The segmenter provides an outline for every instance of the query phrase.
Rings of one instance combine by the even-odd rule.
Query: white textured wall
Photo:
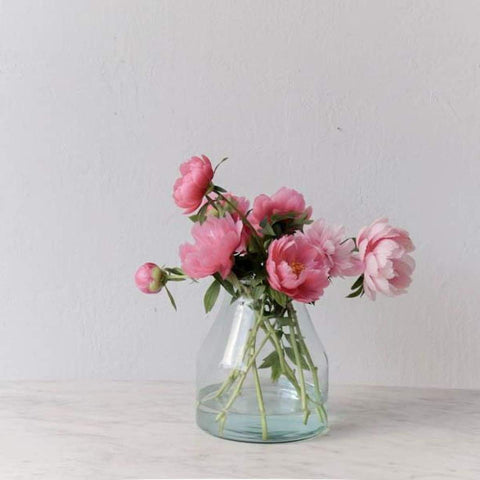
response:
[[[303,190],[316,215],[348,225],[351,233],[379,215],[389,215],[392,222],[409,229],[417,245],[417,269],[410,295],[396,299],[382,299],[376,302],[343,300],[349,284],[338,281],[312,314],[330,356],[333,382],[480,387],[480,19],[479,1],[123,1],[29,2],[13,0],[0,3],[0,378],[38,378],[193,379],[195,352],[210,323],[203,318],[201,302],[204,285],[174,288],[181,308],[175,315],[164,296],[143,296],[133,287],[133,272],[142,261],[177,262],[177,246],[188,237],[190,222],[180,215],[170,196],[179,163],[194,153],[206,153],[216,160],[228,154],[232,161],[221,170],[219,181],[235,191],[252,196],[263,191],[271,193],[284,184]]]

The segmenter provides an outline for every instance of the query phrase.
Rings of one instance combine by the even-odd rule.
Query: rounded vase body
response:
[[[232,303],[227,294],[212,326],[198,353],[197,362],[197,423],[202,429],[215,436],[238,441],[270,443],[294,441],[311,437],[326,431],[328,427],[325,405],[328,393],[328,361],[323,347],[304,304],[294,302],[280,312],[266,312],[250,299],[241,297]]]

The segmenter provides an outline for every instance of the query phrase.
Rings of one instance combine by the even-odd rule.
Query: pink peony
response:
[[[317,249],[320,254],[325,257],[326,262],[329,266],[329,277],[344,276],[352,276],[361,274],[361,265],[359,261],[352,252],[355,246],[353,239],[344,239],[345,230],[343,226],[330,226],[326,224],[325,220],[319,219],[312,224],[306,232],[306,236]]]
[[[208,196],[214,200],[216,204],[220,209],[219,213],[216,208],[210,205],[207,209],[207,215],[221,216],[229,212],[235,222],[240,221],[243,223],[241,219],[240,213],[244,216],[246,216],[249,208],[249,201],[244,197],[240,197],[230,193],[224,193],[223,196],[228,199],[229,202],[235,206],[235,209],[222,199],[218,199],[216,193],[211,193],[213,194]],[[245,252],[247,248],[247,244],[251,234],[249,229],[243,224],[242,229],[241,241],[237,249],[237,252]]]
[[[374,300],[377,292],[390,296],[406,293],[406,288],[411,284],[411,275],[415,267],[415,261],[408,253],[415,249],[407,231],[389,226],[387,218],[380,218],[359,232],[357,239],[357,244],[359,251],[359,258],[362,263],[364,277],[363,288],[368,297]]]
[[[320,255],[315,247],[303,233],[297,233],[293,235],[284,236],[272,242],[268,250],[268,258],[266,264],[268,275],[268,282],[272,288],[281,292],[298,301],[307,303],[315,301],[322,295],[325,288],[329,285],[328,274],[329,266],[326,262],[324,256]]]
[[[180,246],[180,256],[184,272],[189,276],[196,279],[205,277],[213,274],[217,272],[224,278],[228,276],[233,266],[233,253],[238,249],[241,239],[243,225],[241,221],[234,221],[231,215],[227,213],[224,217],[218,218],[210,215],[203,224],[197,223],[192,227],[192,235],[195,240],[195,244],[184,244]]]
[[[162,289],[165,284],[166,279],[167,275],[159,266],[154,263],[149,262],[139,267],[135,275],[135,282],[138,288],[143,292],[149,294],[158,293]]]
[[[303,195],[293,189],[282,187],[275,194],[270,197],[264,194],[257,196],[254,201],[252,213],[249,217],[250,222],[258,229],[261,221],[266,218],[270,219],[275,214],[282,214],[293,213],[297,214],[297,218],[305,214],[307,218],[310,218],[312,211],[312,207],[306,207]]]
[[[194,212],[201,204],[204,196],[210,185],[213,175],[213,170],[210,160],[204,154],[200,157],[195,156],[183,163],[180,167],[181,177],[176,180],[173,191],[173,198],[178,206],[185,209],[184,213],[187,214]]]

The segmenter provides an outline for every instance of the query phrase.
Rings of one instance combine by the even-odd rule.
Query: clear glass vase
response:
[[[242,297],[231,304],[231,296],[226,295],[221,308],[198,354],[197,361],[197,424],[204,430],[215,436],[238,441],[271,443],[301,440],[325,432],[328,427],[325,405],[328,392],[328,364],[325,352],[304,304],[292,302],[277,311],[267,311],[262,302]]]

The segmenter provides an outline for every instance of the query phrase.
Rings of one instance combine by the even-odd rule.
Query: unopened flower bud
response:
[[[166,272],[161,269],[158,265],[148,262],[139,267],[135,275],[135,282],[138,288],[143,292],[147,294],[159,293],[164,286],[167,280],[167,276]]]

